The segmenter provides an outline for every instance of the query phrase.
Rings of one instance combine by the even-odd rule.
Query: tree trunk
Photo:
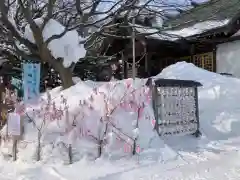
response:
[[[72,79],[72,73],[70,69],[71,68],[66,68],[62,67],[64,68],[60,68],[59,72],[58,72],[60,76],[60,80],[61,78],[63,88],[66,89],[74,85],[74,83]]]
[[[52,59],[52,60],[48,62],[53,66],[53,67],[59,74],[60,78],[62,82],[62,86],[65,90],[66,89],[74,85],[74,83],[72,79],[72,72],[70,68],[65,68],[63,65],[61,60]]]
[[[98,144],[98,154],[97,158],[100,158],[102,154],[103,142],[103,140],[100,140]]]
[[[38,52],[41,60],[41,62],[46,62],[50,64],[54,69],[55,70],[59,73],[63,88],[66,89],[74,85],[72,78],[72,75],[71,68],[65,68],[63,65],[62,60],[61,58],[55,59],[52,55],[51,51],[48,49],[48,45],[45,41],[42,35],[42,30],[33,24],[30,24],[36,44],[38,48]]]
[[[66,69],[63,65],[62,59],[61,58],[57,59],[53,58],[50,52],[47,47],[42,47],[41,51],[38,53],[40,53],[40,57],[44,63],[45,62],[46,62],[50,64],[57,73],[58,71],[61,80],[62,82],[62,86],[65,90],[66,89],[74,85],[74,83],[72,79],[72,74],[71,67],[67,68]]]
[[[137,148],[137,144],[138,136],[137,136],[134,138],[132,150],[132,154],[135,155],[137,153],[136,148]],[[141,108],[138,108],[137,115],[137,120],[135,128],[139,128],[139,126],[140,112]]]

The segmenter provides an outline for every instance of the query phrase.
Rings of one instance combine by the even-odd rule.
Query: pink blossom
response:
[[[154,118],[151,122],[151,123],[154,128],[156,121]]]
[[[130,153],[132,149],[131,145],[127,144],[129,143],[124,143],[124,152],[126,153]]]
[[[139,145],[137,145],[136,150],[137,153],[140,153],[141,151],[141,149]]]
[[[139,111],[138,118],[140,119],[142,117],[144,109],[143,107],[139,107]]]

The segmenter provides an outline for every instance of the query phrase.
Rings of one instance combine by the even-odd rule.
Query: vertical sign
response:
[[[11,84],[13,85],[20,90],[22,87],[22,81],[16,78],[12,77]]]
[[[39,92],[40,86],[40,64],[26,63],[24,63],[23,66],[23,82],[24,98],[24,102],[26,102],[30,100],[32,100],[38,96],[39,96],[40,90]]]
[[[20,136],[21,134],[21,119],[19,114],[15,113],[9,113],[8,116],[7,129],[8,127],[8,133],[13,136]]]

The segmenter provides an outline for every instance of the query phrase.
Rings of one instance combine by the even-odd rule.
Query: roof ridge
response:
[[[210,0],[208,1],[203,3],[196,7],[194,7],[181,13],[178,15],[170,19],[165,21],[163,25],[168,23],[170,21],[174,20],[179,19],[183,16],[187,14],[191,14],[194,10],[196,13],[196,9],[197,11],[202,9],[213,5],[218,2],[223,1],[221,0]]]
[[[178,16],[174,18],[165,21],[162,27],[164,29],[170,29],[172,30],[187,28],[201,22],[207,21],[211,21],[218,22],[225,20],[229,20],[229,23],[225,24],[227,25],[231,22],[233,18],[240,18],[240,0],[213,0],[206,2],[197,7],[193,8],[182,13]]]

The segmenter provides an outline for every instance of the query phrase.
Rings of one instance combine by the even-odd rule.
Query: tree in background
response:
[[[87,59],[90,63],[82,63],[84,68],[80,68],[85,74],[89,73],[85,69],[86,64],[96,65],[100,62],[111,60],[113,58],[100,53],[103,40],[107,38],[131,39],[131,36],[122,35],[116,34],[116,30],[122,27],[131,29],[133,25],[129,24],[133,18],[137,18],[140,22],[145,22],[146,18],[154,24],[161,22],[165,12],[169,7],[161,2],[156,2],[152,0],[115,0],[111,1],[99,0],[2,0],[0,3],[0,10],[1,14],[0,21],[0,25],[1,33],[0,37],[1,49],[5,51],[5,55],[10,59],[21,60],[23,59],[36,61],[42,63],[47,63],[59,74],[63,87],[67,88],[73,85],[72,72],[77,62],[82,59]],[[139,33],[140,37],[145,33]],[[120,17],[121,21],[118,20]]]

